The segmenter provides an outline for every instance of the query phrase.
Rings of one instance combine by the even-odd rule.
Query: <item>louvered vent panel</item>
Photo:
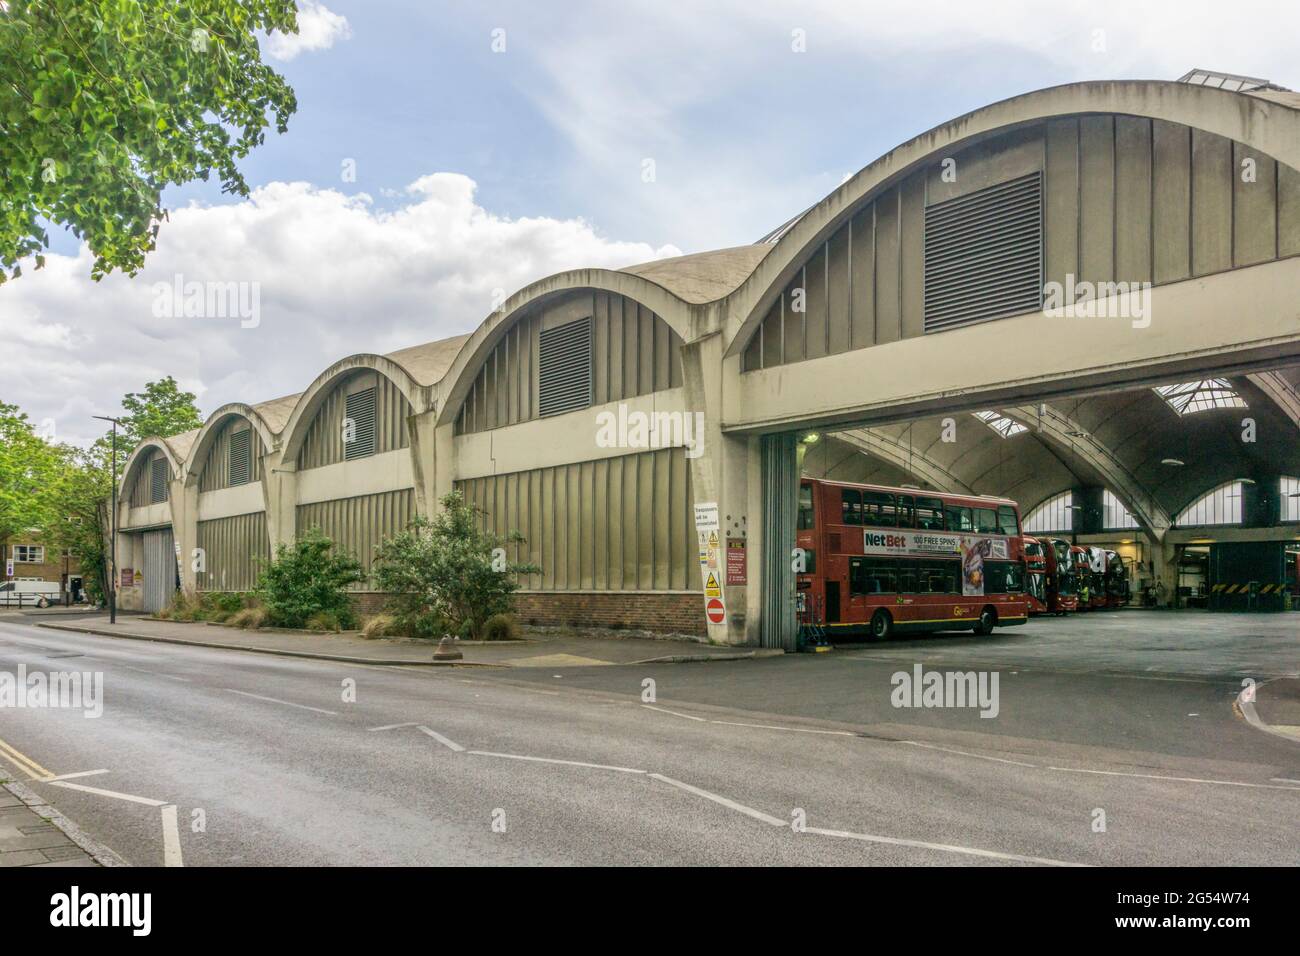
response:
[[[929,333],[1042,309],[1043,243],[1041,173],[1035,173],[928,207],[925,212],[924,251],[924,330]]]
[[[229,485],[234,486],[248,483],[251,479],[251,428],[231,433],[229,449]]]
[[[590,317],[540,332],[539,363],[539,414],[544,417],[587,407],[592,403],[592,350]]]
[[[373,387],[346,395],[345,416],[353,422],[350,436],[351,440],[344,442],[344,460],[352,460],[367,457],[374,454],[376,435],[376,408],[377,388]]]
[[[166,458],[158,457],[151,462],[151,472],[150,499],[151,503],[159,503],[167,500],[167,489],[168,467]]]

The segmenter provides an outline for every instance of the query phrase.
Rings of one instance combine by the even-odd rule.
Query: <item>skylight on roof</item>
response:
[[[1004,438],[1009,438],[1028,430],[1027,427],[995,411],[988,410],[971,413],[976,417]]]
[[[1180,416],[1220,408],[1244,408],[1249,407],[1226,379],[1216,378],[1156,387],[1152,389],[1165,400]]]
[[[1269,80],[1202,69],[1194,69],[1179,78],[1177,82],[1200,85],[1237,92],[1247,92],[1264,88],[1278,89]]]

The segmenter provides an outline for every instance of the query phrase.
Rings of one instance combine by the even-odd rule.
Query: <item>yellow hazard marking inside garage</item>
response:
[[[587,657],[561,653],[516,659],[510,662],[510,666],[519,667],[562,667],[607,665],[613,662]]]

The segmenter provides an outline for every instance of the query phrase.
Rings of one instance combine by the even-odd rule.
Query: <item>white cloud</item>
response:
[[[257,189],[245,201],[219,206],[193,206],[173,211],[145,270],[133,279],[116,273],[95,284],[89,278],[91,257],[84,245],[76,256],[49,254],[45,268],[35,272],[27,262],[22,277],[0,287],[0,339],[5,346],[0,398],[18,403],[35,421],[53,417],[61,440],[84,441],[100,432],[89,416],[114,411],[123,394],[170,373],[197,394],[204,414],[231,400],[260,401],[302,390],[324,368],[342,356],[359,352],[384,352],[473,330],[490,313],[497,288],[511,293],[537,278],[580,266],[615,268],[679,253],[679,249],[605,239],[582,219],[503,218],[476,203],[474,181],[456,173],[433,173],[412,182],[395,208],[380,210],[366,194],[352,196],[304,183],[275,182]],[[183,282],[258,283],[260,323],[243,329],[238,318],[157,318],[154,313],[154,284],[172,285],[179,275]]]
[[[351,27],[346,17],[331,11],[317,0],[300,0],[297,13],[298,31],[295,35],[274,31],[267,36],[265,46],[267,51],[272,57],[284,61],[293,60],[299,53],[330,49],[336,42],[351,38]]]

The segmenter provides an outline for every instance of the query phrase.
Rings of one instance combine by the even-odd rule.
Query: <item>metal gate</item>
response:
[[[178,584],[178,576],[172,529],[145,532],[142,537],[144,557],[143,610],[152,613],[171,606]]]
[[[794,602],[795,584],[791,555],[796,539],[796,515],[800,468],[797,441],[794,433],[761,436],[761,463],[763,508],[760,643],[762,647],[783,649],[789,652],[797,650],[797,632]]]

